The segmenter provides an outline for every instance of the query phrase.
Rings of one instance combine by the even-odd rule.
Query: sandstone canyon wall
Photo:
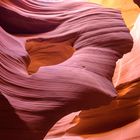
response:
[[[95,138],[104,139],[104,136],[100,135],[93,136],[94,134],[101,133],[123,126],[133,121],[138,120],[139,116],[139,65],[139,33],[137,34],[139,19],[137,21],[131,33],[133,37],[132,38],[119,10],[104,7],[97,4],[86,2],[67,2],[51,3],[29,0],[16,1],[6,0],[0,1],[0,22],[1,26],[0,31],[0,58],[1,66],[0,70],[1,82],[0,87],[1,91],[0,96],[0,139],[7,140],[11,139],[20,140],[42,140],[47,133],[46,139],[53,137],[57,137],[51,139],[90,139]],[[73,136],[64,137],[58,136],[59,133]],[[110,139],[112,138],[109,134],[105,134],[105,139]],[[138,128],[139,122],[134,125],[134,129]],[[111,132],[112,135],[117,136],[118,132]],[[60,120],[64,115],[67,118]],[[72,121],[76,121],[72,124],[68,124]],[[121,137],[122,140],[128,137]],[[114,73],[113,82],[111,81]],[[56,122],[56,126],[52,127]],[[133,128],[131,124],[129,128]],[[60,128],[59,125],[58,119],[60,122]],[[66,128],[63,127],[65,123]],[[128,138],[132,136],[133,132]],[[122,58],[125,53],[127,54]],[[80,110],[84,110],[79,113]],[[69,113],[76,112],[72,114]],[[138,137],[136,132],[136,137]]]

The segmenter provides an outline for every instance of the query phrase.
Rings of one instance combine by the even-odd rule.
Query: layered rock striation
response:
[[[0,88],[1,92],[0,99],[0,139],[31,140],[40,140],[44,138],[46,134],[55,123],[64,116],[72,112],[104,106],[116,99],[117,93],[112,82],[112,79],[117,60],[132,49],[133,41],[128,29],[122,19],[120,11],[109,8],[105,8],[96,4],[84,2],[71,2],[49,3],[30,0],[16,1],[10,1],[2,0],[0,8],[1,27],[0,30],[0,57],[1,67],[0,71],[1,81]],[[47,47],[58,46],[62,49],[61,46],[68,46],[74,49],[64,58],[68,60],[55,62],[60,64],[41,67],[33,72],[28,73],[28,69],[32,62],[33,55],[39,51],[39,55],[34,55],[41,60],[45,58],[40,55],[46,56],[43,54]],[[45,46],[36,45],[36,49],[30,43],[35,42],[39,44],[46,43]],[[45,62],[41,65],[46,65],[46,60]]]

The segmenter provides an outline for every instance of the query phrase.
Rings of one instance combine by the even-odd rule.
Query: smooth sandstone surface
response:
[[[140,75],[139,70],[139,62],[140,42],[140,31],[139,27],[140,21],[140,17],[139,15],[132,30],[131,31],[131,35],[133,36],[134,42],[133,48],[131,52],[126,54],[123,58],[118,61],[115,71],[113,79],[114,84],[117,90],[119,95],[117,99],[110,104],[100,108],[95,109],[91,109],[86,111],[77,112],[77,114],[72,114],[64,118],[57,123],[51,130],[47,135],[46,138],[50,138],[59,136],[58,140],[60,139],[64,139],[64,140],[68,139],[89,140],[125,140],[139,140],[140,136],[139,134],[140,126],[140,122],[139,118],[140,112],[140,92],[139,94],[140,87],[140,83],[139,79]]]
[[[135,1],[132,0],[88,0],[91,2],[95,2],[99,4],[101,4],[107,7],[118,9],[121,11],[122,15],[122,17],[123,17],[128,28],[132,28],[134,24],[134,22],[137,18],[137,17],[140,12],[140,8],[139,10],[138,6],[139,5],[134,4],[134,1],[138,2],[136,3],[139,4],[140,4],[140,0],[134,0]]]
[[[114,82],[119,95],[114,101],[117,94],[112,83],[112,78],[117,61],[124,54],[131,50],[133,42],[128,30],[118,10],[103,7],[95,4],[82,2],[61,4],[48,4],[30,0],[26,1],[10,1],[2,0],[0,9],[1,13],[1,33],[0,37],[1,45],[1,54],[0,58],[1,64],[1,94],[0,96],[1,100],[0,127],[0,138],[7,140],[11,139],[30,140],[39,140],[43,139],[47,132],[50,130],[46,139],[50,137],[58,137],[54,139],[91,139],[97,137],[93,134],[102,133],[119,127],[136,120],[139,118],[139,71],[133,75],[130,74],[130,65],[124,67],[125,63],[136,54],[132,49],[131,53],[125,56],[125,59],[119,60],[117,67],[123,68],[115,71]],[[107,134],[104,138],[110,139],[114,136],[124,139],[134,137],[139,137],[137,131],[128,137],[118,136],[118,133],[126,129],[125,127],[120,130]],[[138,28],[138,20],[132,32],[134,40],[134,46],[139,52],[139,38],[135,40],[135,34]],[[71,114],[58,122],[54,128],[50,129],[58,120],[69,113],[83,109],[91,109],[88,110]],[[139,125],[139,121],[135,121],[134,124],[126,126],[128,128],[128,132],[134,129],[137,130]],[[134,68],[138,65],[138,56],[133,60]],[[58,136],[67,133],[69,135],[73,134],[78,136]],[[8,33],[19,34],[15,36]],[[103,139],[102,134],[98,136]],[[127,71],[124,76],[123,71]],[[111,115],[115,113],[118,115]],[[45,66],[40,68],[40,66]],[[97,118],[93,116],[98,116]]]
[[[126,54],[123,58],[118,61],[117,64],[114,75],[113,80],[115,86],[117,90],[119,95],[117,100],[108,105],[101,108],[93,109],[91,109],[87,111],[82,111],[78,117],[79,111],[78,114],[72,114],[61,120],[53,127],[46,137],[46,138],[53,137],[59,135],[60,135],[59,138],[64,140],[70,138],[81,140],[85,139],[86,140],[115,140],[119,139],[122,140],[126,140],[130,139],[139,140],[140,136],[139,134],[140,126],[140,122],[139,118],[140,114],[140,96],[139,92],[140,88],[140,83],[139,79],[140,75],[139,66],[139,62],[140,42],[140,31],[139,27],[140,21],[140,15],[139,15],[136,21],[134,26],[131,31],[131,34],[134,40],[134,43],[133,48],[131,52]]]

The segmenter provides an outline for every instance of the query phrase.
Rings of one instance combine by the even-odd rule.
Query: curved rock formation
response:
[[[107,8],[95,4],[83,2],[78,2],[74,3],[70,2],[53,4],[34,2],[33,0],[13,1],[2,0],[0,10],[1,14],[0,43],[1,79],[0,90],[1,88],[0,101],[0,105],[2,106],[0,114],[0,139],[31,140],[42,140],[50,128],[61,118],[69,113],[84,109],[96,108],[110,103],[117,95],[116,91],[112,83],[112,78],[116,64],[116,61],[122,57],[123,55],[131,50],[133,43],[132,38],[118,10]],[[75,49],[73,55],[68,59],[62,63],[56,65],[41,67],[36,73],[29,75],[27,70],[30,63],[30,57],[25,49],[25,42],[26,38],[29,42],[33,41],[42,42],[46,41],[56,45],[62,42],[69,42],[67,44]],[[22,38],[9,34],[10,33],[22,34],[26,33],[30,34],[41,33],[40,35]]]
[[[72,114],[61,120],[53,127],[46,137],[46,138],[53,137],[57,137],[58,134],[59,136],[58,140],[59,139],[71,139],[78,138],[75,136],[79,136],[78,139],[81,140],[93,140],[91,139],[100,140],[106,140],[104,139],[110,140],[114,139],[112,140],[122,139],[120,140],[134,139],[138,140],[140,137],[139,133],[140,127],[140,121],[139,117],[140,111],[140,91],[139,93],[140,85],[140,76],[139,67],[140,39],[140,30],[139,26],[140,22],[140,14],[135,24],[132,30],[131,29],[131,34],[134,40],[134,43],[133,48],[130,53],[127,53],[123,58],[118,61],[115,71],[113,79],[115,87],[116,87],[118,93],[118,97],[111,103],[102,107],[85,111],[81,111],[81,112],[78,117],[78,114]]]

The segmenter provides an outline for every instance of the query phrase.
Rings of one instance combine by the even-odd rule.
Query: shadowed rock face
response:
[[[134,0],[134,1],[140,8],[140,0]]]
[[[1,81],[0,87],[1,91],[0,98],[0,105],[2,106],[0,114],[0,138],[7,140],[11,139],[20,140],[42,140],[50,128],[62,117],[72,112],[85,109],[96,108],[110,103],[117,95],[111,80],[113,75],[117,60],[132,49],[133,42],[131,36],[122,19],[119,11],[114,9],[104,8],[95,4],[81,2],[71,3],[62,3],[50,4],[46,3],[44,4],[30,0],[26,1],[6,1],[2,0],[0,9],[1,15],[0,41]],[[67,60],[59,64],[50,66],[41,67],[36,73],[29,75],[27,70],[31,61],[29,54],[32,55],[40,48],[35,48],[35,52],[31,52],[27,45],[28,54],[25,48],[25,41],[29,42],[34,41],[42,43],[43,42],[48,42],[55,45],[59,44],[60,48],[63,43],[74,48],[75,50],[72,56],[66,56]],[[24,34],[27,33],[31,35],[30,37],[16,37],[8,33]],[[36,33],[42,33],[44,34],[32,35]],[[10,121],[8,118],[12,119],[14,121]],[[45,48],[44,49],[40,56],[44,52]]]

